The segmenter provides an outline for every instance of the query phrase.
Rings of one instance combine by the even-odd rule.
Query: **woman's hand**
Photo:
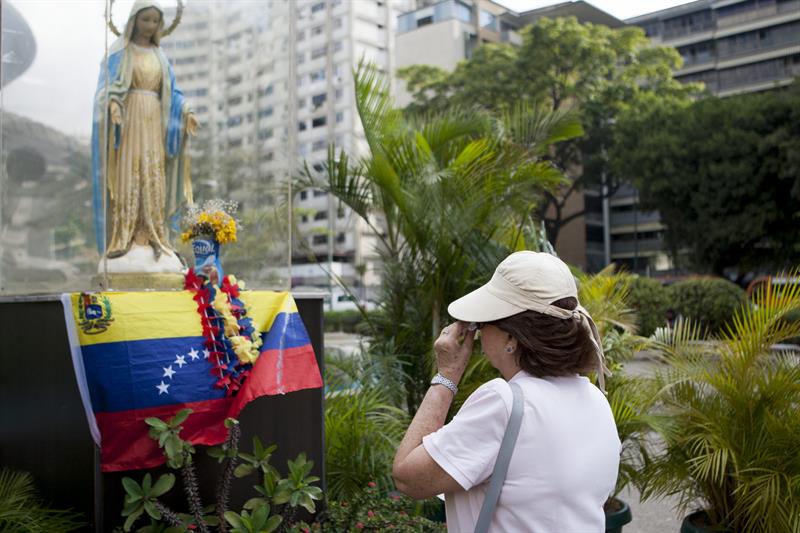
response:
[[[438,372],[455,383],[461,379],[473,350],[474,338],[473,332],[467,330],[468,323],[459,321],[446,326],[434,343],[434,349],[436,353]]]
[[[199,124],[194,114],[189,112],[186,119],[186,130],[189,135],[193,137],[197,135],[197,132],[199,128]]]
[[[122,110],[120,104],[116,101],[110,101],[109,108],[110,116],[112,124],[119,126],[123,125]]]

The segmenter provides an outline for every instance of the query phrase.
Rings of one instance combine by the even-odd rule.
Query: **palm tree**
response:
[[[664,448],[644,470],[644,497],[679,495],[682,511],[699,502],[704,510],[707,524],[720,530],[743,532],[800,532],[800,367],[796,354],[776,352],[773,347],[784,339],[800,336],[800,321],[787,319],[787,315],[800,309],[800,287],[793,286],[780,293],[767,287],[737,314],[722,334],[703,343],[700,328],[687,322],[681,323],[669,334],[660,339],[656,347],[670,368],[654,377],[654,382],[660,392],[657,398],[660,413],[657,428],[664,440]]]
[[[385,78],[372,66],[361,63],[355,73],[356,102],[370,153],[356,159],[334,146],[329,147],[327,172],[321,177],[306,167],[304,185],[328,190],[366,222],[378,240],[382,264],[383,302],[379,318],[371,318],[375,338],[398,356],[405,365],[409,377],[405,383],[407,407],[413,414],[426,389],[431,372],[431,343],[445,321],[443,314],[446,304],[483,281],[508,252],[528,246],[534,233],[529,216],[545,190],[563,182],[564,176],[544,159],[549,145],[582,133],[575,113],[522,106],[497,119],[479,110],[452,109],[437,115],[407,118],[393,105]]]

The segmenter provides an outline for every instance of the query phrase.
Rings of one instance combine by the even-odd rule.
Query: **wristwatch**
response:
[[[452,381],[439,373],[437,373],[433,378],[430,385],[442,385],[449,389],[455,396],[458,390],[457,385]]]

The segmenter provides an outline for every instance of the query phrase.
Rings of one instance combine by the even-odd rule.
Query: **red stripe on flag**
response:
[[[170,418],[181,409],[190,408],[193,412],[184,423],[181,437],[196,445],[216,445],[222,443],[227,435],[223,420],[230,417],[237,417],[246,404],[260,396],[282,394],[299,390],[322,387],[322,380],[311,344],[293,348],[266,350],[261,354],[244,385],[236,396],[204,401],[168,405],[145,409],[116,412],[105,412],[95,413],[102,440],[101,463],[102,471],[108,472],[157,467],[165,462],[163,452],[148,434],[150,428],[144,421],[147,417]]]

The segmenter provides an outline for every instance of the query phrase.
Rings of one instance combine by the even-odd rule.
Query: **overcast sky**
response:
[[[92,100],[107,33],[109,46],[115,37],[105,30],[103,15],[104,0],[3,0],[2,5],[13,4],[26,20],[31,28],[37,43],[37,53],[33,65],[19,78],[10,83],[0,94],[3,109],[32,118],[67,133],[88,137],[91,129]],[[595,6],[623,19],[684,3],[687,0],[589,0]],[[562,0],[497,0],[517,12],[554,4]],[[114,7],[114,19],[117,27],[122,29],[133,0],[116,0]],[[161,0],[165,8],[175,4],[176,0]],[[187,10],[192,4],[203,0],[187,0]]]

